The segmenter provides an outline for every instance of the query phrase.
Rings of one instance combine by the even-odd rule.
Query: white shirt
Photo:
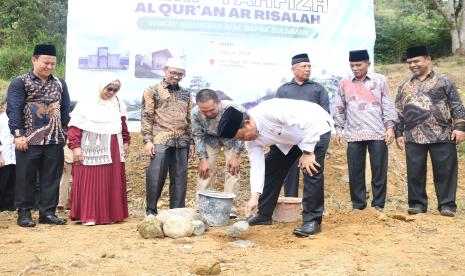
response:
[[[251,169],[250,174],[250,178],[251,192],[257,192],[262,193],[264,184],[265,172],[265,158],[263,150],[264,146],[276,145],[286,156],[295,144],[303,151],[313,152],[316,145],[322,135],[332,130],[334,123],[330,115],[322,107],[317,104],[305,101],[286,99],[272,99],[263,102],[247,112],[257,125],[258,137],[253,141],[249,141],[245,143],[248,151]]]
[[[5,162],[5,165],[15,164],[16,162],[15,155],[14,138],[10,131],[8,124],[8,118],[5,112],[1,114],[0,115],[0,140],[2,145],[0,145],[0,151]]]

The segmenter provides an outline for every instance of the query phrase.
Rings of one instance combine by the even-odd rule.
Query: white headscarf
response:
[[[121,82],[117,77],[110,75],[105,75],[99,85],[98,93],[93,94],[84,100],[79,101],[71,114],[70,113],[71,118],[69,126],[74,126],[82,130],[100,134],[116,134],[120,133],[122,129],[121,122],[121,117],[126,115],[126,107],[123,101],[118,99],[116,95],[107,100],[102,99],[100,95],[103,89],[108,85],[114,81],[119,81],[121,86]]]

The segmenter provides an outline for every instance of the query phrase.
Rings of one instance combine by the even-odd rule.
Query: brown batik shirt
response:
[[[166,145],[172,147],[183,148],[187,147],[191,144],[193,145],[190,114],[192,107],[192,103],[189,91],[177,85],[174,86],[170,85],[163,80],[161,83],[149,87],[144,91],[142,103],[141,118],[141,127],[143,138],[145,142],[151,141],[155,144]]]
[[[465,132],[465,110],[457,90],[453,82],[444,76],[440,75],[432,70],[428,75],[426,79],[422,81],[415,77],[410,78],[399,87],[396,99],[396,108],[398,115],[398,121],[396,124],[396,137],[404,136],[406,142],[412,142],[420,144],[451,142],[451,132],[455,129]]]

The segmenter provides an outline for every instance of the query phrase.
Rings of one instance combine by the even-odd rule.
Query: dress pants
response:
[[[14,200],[15,196],[15,164],[10,164],[0,168],[0,211],[10,210],[9,211],[15,210],[15,204]]]
[[[387,184],[388,150],[385,141],[381,140],[371,140],[367,141],[348,142],[347,155],[349,174],[349,179],[350,193],[353,209],[362,209],[366,208],[366,184],[365,180],[366,154],[368,148],[371,166],[372,178],[371,182],[373,198],[371,205],[372,207],[376,206],[384,208],[386,196]]]
[[[457,179],[458,169],[456,143],[442,143],[420,144],[408,142],[405,144],[407,167],[408,191],[408,204],[410,208],[418,208],[426,213],[428,204],[426,189],[427,155],[429,151],[432,165],[434,183],[438,204],[438,210],[445,208],[455,211],[457,207],[456,203]]]
[[[284,193],[285,197],[298,197],[299,185],[300,168],[298,166],[298,158],[292,165],[288,172],[288,173],[284,181]]]
[[[161,195],[168,171],[170,176],[170,184],[169,188],[170,202],[170,208],[181,208],[185,207],[185,200],[187,184],[187,168],[189,148],[181,148],[171,147],[164,145],[155,145],[155,156],[151,160],[146,173],[146,194],[147,210],[157,213],[157,203]]]
[[[302,154],[302,150],[295,145],[286,156],[275,146],[271,146],[270,150],[265,159],[265,181],[263,191],[259,198],[259,202],[258,213],[267,216],[272,216],[275,207],[285,178],[291,166],[299,159]],[[317,174],[313,176],[304,175],[304,181],[303,198],[302,202],[303,210],[302,214],[303,218],[303,222],[309,222],[315,220],[321,224],[324,207],[324,161],[330,138],[330,132],[320,136],[320,140],[314,149],[315,159],[321,166]]]
[[[39,198],[38,207],[40,216],[46,216],[55,214],[59,193],[59,184],[63,170],[64,162],[63,144],[56,144],[54,145],[29,145],[26,152],[15,150],[16,158],[16,175],[15,202],[17,209],[23,209],[30,210],[36,207],[35,197],[37,180],[37,172],[39,175]]]
[[[239,194],[240,186],[240,173],[235,175],[231,175],[227,169],[227,163],[231,156],[235,152],[233,148],[229,149],[223,148],[224,153],[225,157],[225,163],[226,167],[222,169],[224,173],[218,174],[216,168],[217,159],[222,147],[220,144],[217,148],[213,148],[206,144],[206,149],[208,156],[207,160],[210,168],[210,176],[205,179],[201,179],[198,175],[197,180],[197,192],[210,190],[214,190],[213,185],[217,177],[224,174],[224,192],[230,193],[234,193],[236,196],[234,200],[235,203]]]

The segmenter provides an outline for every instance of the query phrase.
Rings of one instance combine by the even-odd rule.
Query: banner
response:
[[[154,0],[148,1],[126,0],[68,0],[68,17],[66,77],[72,100],[78,100],[98,91],[98,81],[107,71],[115,74],[122,80],[122,87],[118,95],[128,104],[130,120],[137,120],[140,115],[139,111],[142,94],[145,88],[162,80],[164,65],[169,57],[178,57],[184,59],[187,65],[186,75],[180,84],[191,91],[193,97],[199,89],[208,88],[218,91],[222,99],[230,99],[249,108],[264,99],[272,97],[279,86],[292,79],[291,56],[302,53],[309,53],[312,65],[311,78],[323,84],[327,88],[332,103],[339,79],[350,73],[348,54],[349,50],[368,49],[372,59],[375,39],[375,32],[372,0]]]

